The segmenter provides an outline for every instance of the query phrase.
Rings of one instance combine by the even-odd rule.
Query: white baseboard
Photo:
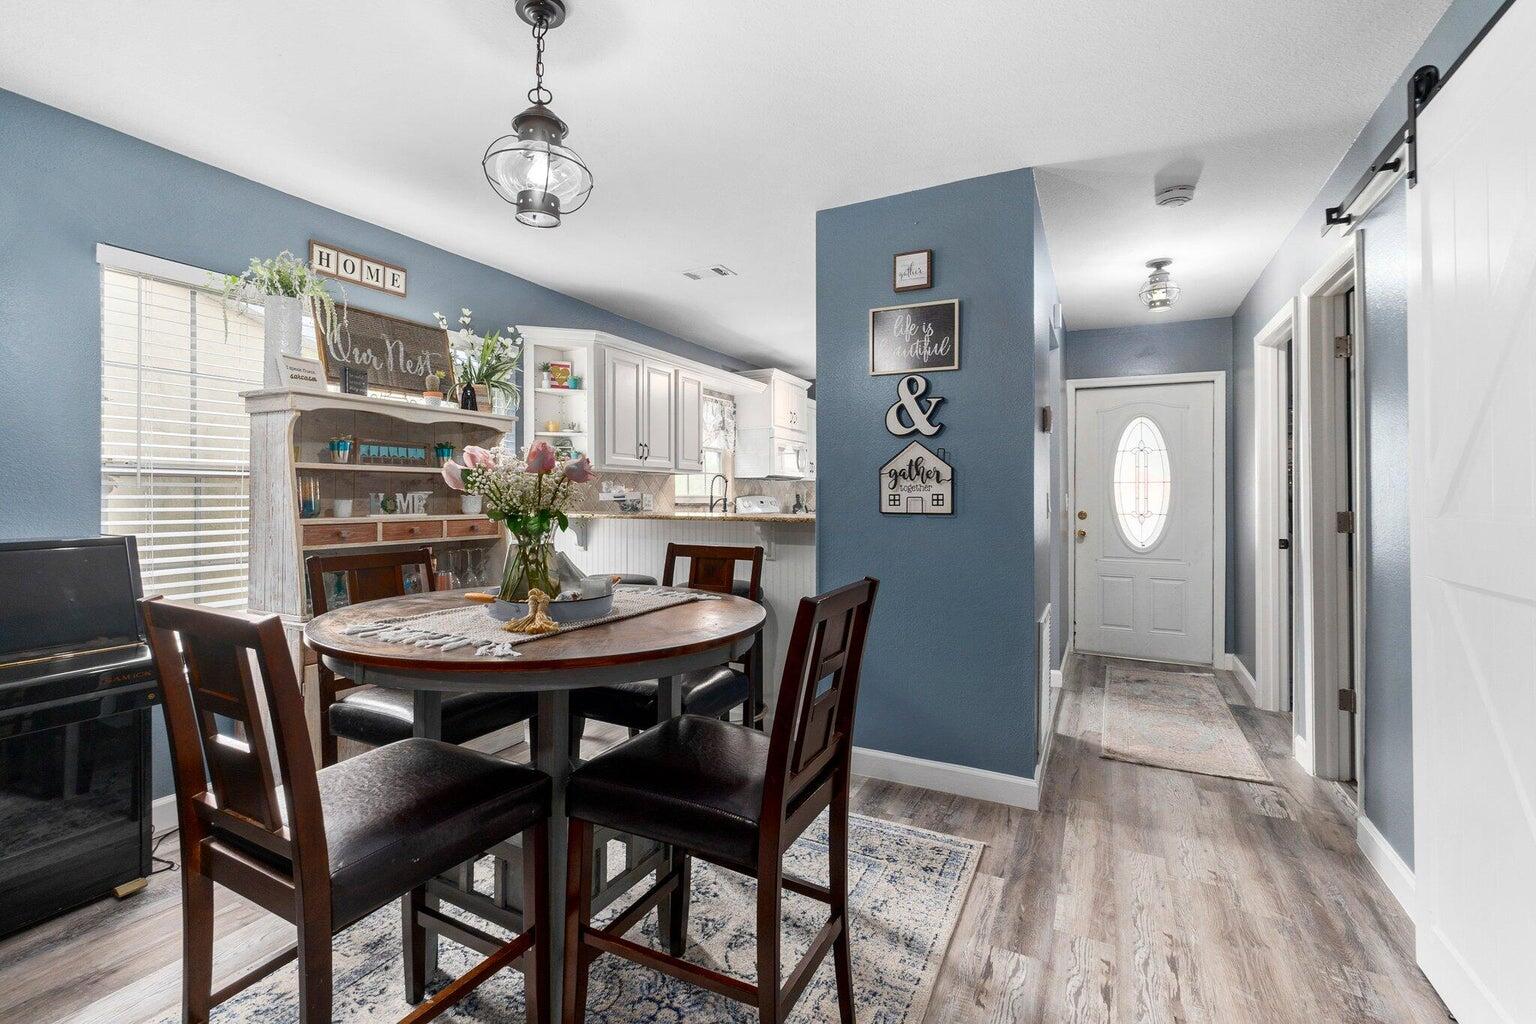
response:
[[[1060,689],[1064,686],[1068,669],[1074,657],[1073,641],[1070,639],[1064,650],[1060,666],[1050,671],[1050,684],[1055,689]]]
[[[1226,652],[1224,668],[1234,674],[1245,691],[1250,701],[1255,707],[1259,706],[1258,687],[1256,680],[1237,654],[1230,652]]]
[[[1415,907],[1416,878],[1414,873],[1372,823],[1365,816],[1358,816],[1357,821],[1357,845],[1368,861],[1410,919],[1414,919]]]
[[[175,802],[175,794],[173,793],[153,800],[151,807],[152,813],[152,834],[157,837],[178,826],[178,817]]]
[[[1037,780],[1008,774],[859,747],[854,747],[852,770],[858,775],[1031,810],[1039,809],[1039,786]]]

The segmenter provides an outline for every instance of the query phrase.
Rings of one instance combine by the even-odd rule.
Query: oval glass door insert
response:
[[[1166,444],[1160,430],[1151,419],[1141,415],[1127,425],[1119,440],[1113,470],[1113,490],[1116,518],[1121,534],[1129,545],[1138,550],[1149,550],[1163,534],[1166,524],[1171,492],[1171,468]]]

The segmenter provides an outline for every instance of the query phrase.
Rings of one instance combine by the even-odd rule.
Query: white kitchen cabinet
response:
[[[806,430],[808,443],[808,465],[805,480],[815,482],[817,475],[816,471],[817,451],[816,418],[816,401],[808,399],[806,403],[807,414],[806,418],[807,426]]]
[[[680,472],[703,472],[702,424],[704,399],[704,383],[702,377],[686,369],[678,369],[676,373],[676,442],[674,468]]]
[[[649,470],[672,470],[675,464],[674,448],[676,435],[674,417],[677,404],[675,396],[676,368],[670,364],[657,362],[647,359],[644,364],[646,403],[645,421],[646,429],[642,452],[642,468]]]
[[[645,445],[650,422],[647,413],[648,383],[645,360],[637,354],[622,349],[604,348],[601,404],[604,447],[601,453],[600,468],[645,469]]]
[[[777,374],[770,382],[769,393],[771,397],[773,419],[772,426],[780,430],[794,432],[805,432],[808,424],[807,401],[807,390],[785,375]]]
[[[813,472],[814,458],[808,381],[776,369],[742,372],[742,376],[765,385],[767,389],[761,394],[737,399],[738,438],[735,459],[735,476],[746,479],[805,479]]]

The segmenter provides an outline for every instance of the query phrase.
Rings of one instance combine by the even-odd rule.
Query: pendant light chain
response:
[[[532,34],[536,44],[536,85],[530,89],[527,95],[530,102],[547,106],[552,102],[552,92],[543,86],[544,66],[545,38],[548,27],[547,19],[539,16],[532,29]]]

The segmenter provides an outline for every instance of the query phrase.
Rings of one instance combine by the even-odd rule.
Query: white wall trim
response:
[[[175,793],[152,800],[151,810],[152,826],[152,833],[156,838],[178,826],[178,817],[175,801]]]
[[[215,275],[210,271],[155,256],[102,243],[96,245],[96,261],[100,266],[123,271],[142,274],[195,288],[207,288],[217,286],[211,280]]]
[[[1313,755],[1312,744],[1308,738],[1300,735],[1293,735],[1293,757],[1309,775],[1313,774]]]
[[[853,751],[852,772],[857,775],[1032,810],[1039,807],[1039,784],[1035,779],[855,746]]]
[[[1254,704],[1267,711],[1290,710],[1290,592],[1291,552],[1281,550],[1278,543],[1283,537],[1294,544],[1288,530],[1288,502],[1286,437],[1290,380],[1287,374],[1287,350],[1294,348],[1297,299],[1291,298],[1253,338],[1255,374],[1255,474],[1256,514],[1254,518],[1255,583],[1254,606],[1256,613],[1255,677],[1259,696]]]
[[[1334,689],[1321,683],[1352,673],[1360,706],[1357,723],[1364,717],[1363,636],[1364,615],[1361,604],[1366,572],[1362,546],[1366,517],[1360,485],[1364,470],[1361,430],[1354,431],[1356,474],[1353,502],[1357,530],[1343,542],[1354,546],[1354,588],[1349,600],[1354,612],[1349,613],[1335,587],[1346,556],[1334,527],[1335,511],[1345,506],[1335,484],[1341,470],[1331,438],[1345,427],[1337,422],[1331,397],[1336,365],[1333,349],[1332,299],[1355,283],[1354,349],[1358,363],[1365,349],[1364,326],[1359,315],[1359,270],[1363,262],[1363,231],[1346,238],[1299,291],[1292,356],[1295,375],[1296,559],[1294,563],[1298,660],[1294,668],[1296,695],[1293,717],[1305,727],[1309,760],[1302,763],[1312,775],[1331,780],[1360,774],[1346,763],[1343,729],[1348,713],[1340,711]],[[1353,619],[1355,643],[1342,636],[1348,619]],[[1358,422],[1362,406],[1357,392],[1352,407]],[[1363,373],[1358,364],[1353,385],[1357,388]],[[1352,665],[1345,664],[1351,647],[1355,654]]]
[[[1225,668],[1233,674],[1246,693],[1249,699],[1256,707],[1260,706],[1259,689],[1258,684],[1253,676],[1237,654],[1228,651],[1225,655]]]
[[[1068,484],[1063,508],[1071,509],[1076,499],[1075,430],[1077,417],[1077,397],[1080,390],[1190,383],[1211,383],[1215,391],[1213,406],[1214,427],[1213,478],[1212,665],[1220,665],[1225,649],[1226,624],[1227,534],[1227,375],[1225,371],[1200,371],[1196,372],[1116,377],[1071,379],[1067,381],[1067,419],[1064,443]],[[1076,546],[1069,541],[1066,563],[1068,577],[1067,604],[1073,627],[1068,643],[1075,647]]]
[[[1388,841],[1363,814],[1357,817],[1357,845],[1365,857],[1410,919],[1414,918],[1415,910],[1416,879],[1413,869],[1409,868]]]

